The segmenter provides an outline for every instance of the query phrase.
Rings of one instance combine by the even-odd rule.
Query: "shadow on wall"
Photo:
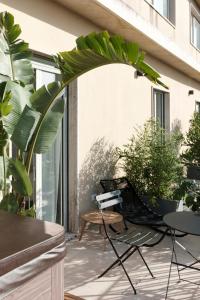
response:
[[[96,141],[92,146],[89,151],[86,157],[84,162],[83,162],[81,170],[79,174],[79,206],[80,212],[84,212],[90,208],[95,208],[95,204],[91,198],[92,194],[97,194],[102,192],[102,190],[99,183],[100,179],[111,178],[115,175],[116,171],[116,166],[118,159],[117,152],[116,154],[116,149],[113,144],[109,144],[104,137],[96,140]]]
[[[171,125],[171,131],[174,132],[178,132],[176,131],[181,132],[182,132],[182,128],[181,121],[180,119],[174,119]]]

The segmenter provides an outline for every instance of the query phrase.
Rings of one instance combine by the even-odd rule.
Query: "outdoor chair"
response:
[[[147,204],[143,202],[143,201],[136,191],[136,190],[126,177],[121,177],[123,178],[99,180],[104,192],[109,192],[118,189],[121,191],[121,196],[123,199],[122,205],[116,205],[114,209],[117,213],[118,212],[123,215],[124,221],[126,227],[126,221],[134,224],[151,226],[155,229],[161,231],[163,227],[167,227],[166,226],[163,220],[163,216],[165,212],[159,214],[151,209]]]
[[[121,205],[116,205],[113,210],[120,213],[123,217],[125,228],[127,228],[127,221],[133,224],[150,226],[157,231],[162,233],[166,231],[166,225],[163,220],[164,215],[170,211],[165,211],[160,209],[158,213],[148,206],[137,193],[135,188],[129,181],[125,176],[120,178],[110,179],[99,180],[101,185],[104,193],[109,192],[115,190],[120,190],[123,201]],[[187,233],[182,233],[176,230],[176,237],[184,237]],[[110,224],[111,230],[115,231],[114,227]],[[168,232],[165,234],[170,235],[170,233]]]
[[[169,228],[166,228],[164,233],[160,233],[156,231],[152,228],[144,226],[136,226],[131,224],[131,226],[129,229],[125,229],[123,232],[110,234],[106,226],[104,219],[102,209],[109,208],[116,205],[121,206],[123,205],[123,200],[121,196],[121,190],[115,190],[110,192],[102,194],[96,196],[96,200],[101,213],[102,213],[102,221],[106,237],[110,243],[111,246],[117,258],[111,265],[107,267],[105,271],[97,277],[99,278],[105,275],[108,271],[114,267],[118,266],[122,267],[127,278],[135,294],[136,294],[136,290],[124,265],[125,261],[137,251],[150,274],[152,278],[154,278],[153,274],[150,269],[140,250],[141,247],[152,247],[156,245],[162,241],[165,235]],[[129,247],[120,255],[116,247],[115,241],[125,244]]]

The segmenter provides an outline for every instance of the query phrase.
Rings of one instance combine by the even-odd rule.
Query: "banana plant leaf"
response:
[[[33,94],[30,100],[31,102],[32,109],[26,107],[25,111],[21,115],[21,117],[18,122],[11,138],[14,143],[23,151],[27,150],[30,141],[33,142],[31,151],[34,151],[34,153],[43,153],[47,151],[54,141],[57,133],[60,126],[64,111],[64,99],[61,97],[63,93],[63,89],[59,83],[53,82],[46,86],[43,86],[34,93]]]
[[[23,86],[27,86],[28,89],[32,89],[33,77],[33,71],[31,63],[29,59],[32,54],[29,49],[29,45],[19,38],[21,31],[19,24],[14,24],[14,16],[7,12],[2,12],[4,13],[0,13],[0,33],[2,37],[0,40],[0,80],[4,81],[9,79],[19,81]]]
[[[14,180],[13,179],[12,185],[16,193],[18,193],[24,196],[31,196],[32,192],[32,185],[26,169],[23,163],[19,160],[9,159],[8,173],[13,176]]]
[[[145,56],[143,51],[140,51],[138,46],[136,43],[128,42],[119,36],[110,36],[107,31],[99,33],[92,33],[84,37],[83,36],[79,37],[76,41],[77,46],[73,51],[60,52],[55,58],[55,60],[62,73],[63,77],[63,83],[66,85],[79,76],[93,69],[107,64],[118,63],[126,64],[134,68],[139,71],[151,81],[156,84],[159,84],[166,88],[168,87],[160,81],[160,74],[156,71],[146,63],[144,61]]]
[[[13,82],[9,80],[9,81],[1,83],[0,84],[0,98],[2,99],[5,97],[6,93],[11,92],[11,98],[9,102],[9,103],[12,107],[11,111],[6,115],[2,116],[2,119],[4,127],[8,134],[12,135],[14,130],[15,129],[17,124],[26,105],[30,106],[30,99],[31,93],[21,86],[15,82]]]
[[[38,112],[34,110],[28,106],[25,106],[25,108],[22,113],[18,122],[11,137],[12,142],[19,147],[19,149],[23,151],[23,152],[27,150],[30,141],[40,119],[41,113]]]
[[[139,48],[137,44],[125,41],[124,39],[118,36],[110,36],[107,32],[97,33],[93,33],[85,37],[81,37],[77,39],[77,47],[71,51],[59,53],[55,60],[62,73],[62,85],[55,82],[42,87],[31,96],[31,104],[32,108],[41,114],[36,127],[32,130],[28,125],[30,133],[25,136],[22,127],[25,123],[19,120],[16,126],[19,129],[13,133],[12,140],[16,143],[19,148],[23,150],[28,148],[29,152],[28,157],[28,165],[27,170],[29,170],[31,157],[34,152],[39,153],[45,152],[52,144],[54,140],[62,118],[64,107],[62,101],[59,101],[60,95],[65,86],[67,85],[76,78],[94,68],[108,64],[117,63],[127,64],[143,73],[148,79],[157,84],[160,84],[167,88],[159,79],[160,75],[152,68],[144,62],[144,52],[139,50]],[[27,114],[22,114],[22,119],[25,115]]]

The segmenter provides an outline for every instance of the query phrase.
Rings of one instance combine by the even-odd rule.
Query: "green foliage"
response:
[[[32,54],[27,44],[23,40],[19,39],[21,33],[21,29],[19,25],[14,23],[14,18],[9,12],[4,12],[0,14],[0,32],[2,37],[0,44],[0,50],[2,57],[0,64],[0,78],[3,81],[11,79],[11,80],[18,81],[21,85],[25,86],[29,89],[32,89],[33,77],[33,72],[30,60],[29,59]]]
[[[183,136],[178,132],[167,134],[160,126],[157,122],[152,119],[145,123],[143,129],[138,129],[136,133],[131,138],[128,144],[125,145],[123,149],[119,151],[120,156],[123,160],[123,168],[128,178],[136,188],[140,194],[149,195],[151,199],[160,198],[172,198],[173,194],[173,190],[181,181],[183,170],[178,153],[179,146]]]
[[[26,217],[26,216],[29,217],[35,218],[36,216],[36,214],[34,206],[32,206],[32,207],[28,209],[22,208],[18,211],[18,215]]]
[[[18,203],[16,200],[16,196],[15,195],[11,193],[12,194],[8,194],[1,200],[0,205],[0,209],[13,213],[17,213],[19,208]]]
[[[193,211],[200,211],[200,187],[199,183],[197,183],[194,179],[191,183],[190,181],[190,187],[188,188],[188,192],[186,197],[185,200],[186,205]]]
[[[186,140],[185,143],[187,147],[186,151],[182,154],[182,157],[186,165],[195,165],[199,167],[200,167],[200,113],[196,113],[198,112],[194,113],[193,117],[190,121],[190,126],[186,136]]]
[[[55,139],[62,120],[64,109],[64,100],[62,96],[65,88],[69,83],[81,75],[97,67],[114,63],[120,63],[128,65],[143,73],[148,79],[154,83],[159,84],[167,88],[160,80],[160,74],[144,62],[144,52],[140,50],[136,43],[128,42],[119,36],[110,36],[108,32],[92,33],[84,37],[82,36],[76,40],[76,47],[71,51],[64,51],[55,56],[55,61],[62,74],[62,79],[60,83],[54,82],[42,87],[36,91],[33,90],[33,71],[30,59],[32,54],[27,43],[20,39],[21,29],[19,25],[14,23],[14,17],[8,12],[0,13],[0,122],[0,180],[4,182],[2,185],[3,199],[1,204],[4,209],[15,211],[18,206],[18,214],[34,216],[32,209],[28,210],[22,208],[24,201],[32,195],[32,187],[29,175],[32,159],[34,153],[45,153],[52,145]],[[15,150],[15,155],[11,158],[7,157],[9,140],[13,142]],[[11,186],[11,194],[6,186],[12,174]],[[16,206],[13,206],[14,197],[16,201]]]
[[[8,174],[8,175],[12,175],[13,177],[12,185],[15,191],[23,196],[31,196],[32,192],[32,185],[29,177],[25,167],[23,163],[19,160],[18,159],[14,160],[15,159],[9,159]]]

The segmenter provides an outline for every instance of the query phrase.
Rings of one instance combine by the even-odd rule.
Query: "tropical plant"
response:
[[[165,198],[169,199],[173,197],[173,191],[181,181],[183,173],[183,169],[178,152],[179,146],[183,136],[178,132],[167,134],[165,130],[152,118],[145,123],[143,128],[137,129],[135,134],[131,137],[129,143],[119,150],[119,154],[123,161],[122,166],[127,176],[131,182],[136,188],[141,195],[148,195],[152,201],[158,198]]]
[[[14,23],[14,17],[8,12],[0,13],[0,123],[0,170],[2,193],[3,197],[0,204],[0,208],[15,212],[20,212],[25,215],[23,203],[25,199],[31,197],[32,193],[32,185],[29,176],[33,154],[36,153],[45,153],[51,146],[55,138],[63,116],[64,108],[64,101],[61,96],[66,86],[79,76],[95,68],[105,65],[115,63],[121,63],[133,67],[154,83],[162,85],[167,88],[160,80],[160,75],[147,64],[144,61],[144,52],[140,50],[136,43],[128,42],[119,36],[110,36],[108,32],[92,33],[84,37],[82,36],[76,40],[76,47],[71,51],[61,52],[54,57],[57,67],[61,70],[62,78],[60,82],[53,82],[36,90],[33,89],[34,76],[30,58],[31,54],[27,44],[19,38],[21,31],[20,26]],[[8,147],[12,143],[14,149],[12,157],[8,156]],[[29,209],[27,214],[34,214]]]

